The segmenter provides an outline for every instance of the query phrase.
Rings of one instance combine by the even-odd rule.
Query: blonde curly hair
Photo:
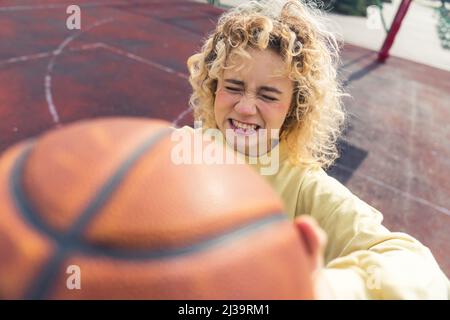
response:
[[[208,36],[199,53],[192,55],[187,62],[190,75],[189,81],[193,89],[189,103],[194,112],[194,118],[207,128],[217,128],[214,115],[214,103],[218,80],[223,74],[230,53],[248,57],[246,49],[250,48],[274,50],[281,56],[289,71],[288,75],[295,86],[291,105],[280,131],[280,141],[287,143],[290,159],[293,163],[305,165],[317,165],[326,169],[338,158],[337,141],[343,129],[345,114],[341,100],[344,94],[337,79],[336,67],[339,61],[339,41],[327,26],[328,20],[324,16],[316,2],[311,2],[288,0],[271,0],[269,1],[251,1],[225,12],[219,19],[215,30]]]

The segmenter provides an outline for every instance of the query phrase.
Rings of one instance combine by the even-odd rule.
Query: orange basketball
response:
[[[254,170],[243,164],[175,164],[170,156],[176,143],[170,136],[173,131],[167,122],[132,118],[108,118],[79,122],[47,133],[35,140],[26,141],[7,150],[0,158],[0,297],[7,299],[306,299],[312,298],[311,274],[302,242],[293,225],[284,214],[281,202],[271,188]]]

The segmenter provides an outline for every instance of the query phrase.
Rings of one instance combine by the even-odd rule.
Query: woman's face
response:
[[[216,95],[214,105],[215,120],[220,131],[226,136],[227,142],[240,152],[253,155],[251,148],[256,143],[260,145],[258,154],[262,154],[261,149],[261,143],[267,143],[264,150],[269,151],[272,147],[271,138],[279,139],[279,132],[289,109],[293,93],[293,82],[288,78],[285,64],[280,56],[272,50],[267,50],[247,49],[251,59],[232,56],[232,63],[238,67],[231,69],[224,69],[223,78],[218,80]]]

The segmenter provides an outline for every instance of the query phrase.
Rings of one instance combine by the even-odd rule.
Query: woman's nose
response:
[[[235,106],[235,111],[243,115],[253,115],[257,112],[256,111],[257,108],[255,99],[246,97],[242,97],[239,101]]]

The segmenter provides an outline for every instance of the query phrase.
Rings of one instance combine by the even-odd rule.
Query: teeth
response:
[[[251,125],[242,123],[236,120],[232,119],[232,121],[233,125],[239,128],[246,130],[255,130],[257,126],[258,125]]]

